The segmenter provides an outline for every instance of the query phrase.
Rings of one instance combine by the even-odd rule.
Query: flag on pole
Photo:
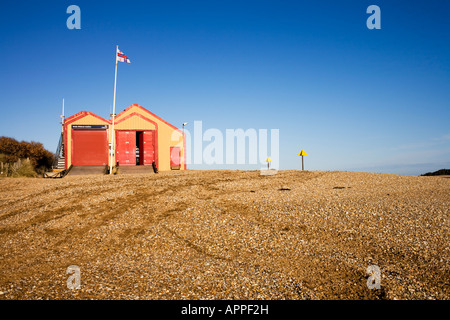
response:
[[[117,61],[129,63],[129,64],[131,63],[129,58],[122,52],[118,49],[118,46],[117,49]]]

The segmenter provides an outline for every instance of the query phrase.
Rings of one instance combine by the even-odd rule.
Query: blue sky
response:
[[[450,24],[448,20],[450,1],[244,1],[10,1],[2,5],[0,24],[0,46],[3,56],[0,62],[0,134],[21,140],[42,142],[47,149],[55,152],[59,136],[61,105],[64,97],[67,117],[84,109],[108,118],[113,101],[115,45],[131,58],[132,64],[119,63],[116,108],[117,113],[133,103],[138,103],[176,126],[189,121],[187,128],[200,119],[204,128],[231,129],[280,129],[280,169],[300,169],[301,161],[297,154],[302,149],[306,150],[305,170],[342,170],[380,172],[414,175],[450,167]],[[66,8],[73,3],[81,8],[81,30],[68,30]],[[366,8],[373,3],[381,8],[381,30],[368,30]],[[190,167],[196,169],[225,168],[259,169],[259,166],[199,166]]]

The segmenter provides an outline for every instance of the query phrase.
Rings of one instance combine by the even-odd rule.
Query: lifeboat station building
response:
[[[136,103],[117,114],[114,120],[114,133],[112,123],[113,119],[107,120],[91,112],[83,111],[64,119],[62,140],[64,152],[64,168],[83,166],[110,166],[110,151],[113,156],[112,166],[152,166],[154,162],[158,170],[162,171],[177,170],[186,170],[186,156],[185,149],[186,143],[183,131],[174,126]],[[113,140],[112,148],[110,148],[110,141]]]

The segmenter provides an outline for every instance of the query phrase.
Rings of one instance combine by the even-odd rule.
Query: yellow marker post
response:
[[[302,158],[302,170],[304,170],[304,163],[303,156],[307,156],[308,154],[302,149],[298,155],[299,156],[303,157]]]
[[[265,161],[266,162],[268,163],[268,168],[269,170],[270,162],[271,162],[273,161],[269,158],[271,157],[267,157]]]

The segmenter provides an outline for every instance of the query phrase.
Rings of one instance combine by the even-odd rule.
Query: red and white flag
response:
[[[129,63],[129,64],[131,63],[129,58],[122,52],[117,48],[117,55],[116,57],[117,61]]]

